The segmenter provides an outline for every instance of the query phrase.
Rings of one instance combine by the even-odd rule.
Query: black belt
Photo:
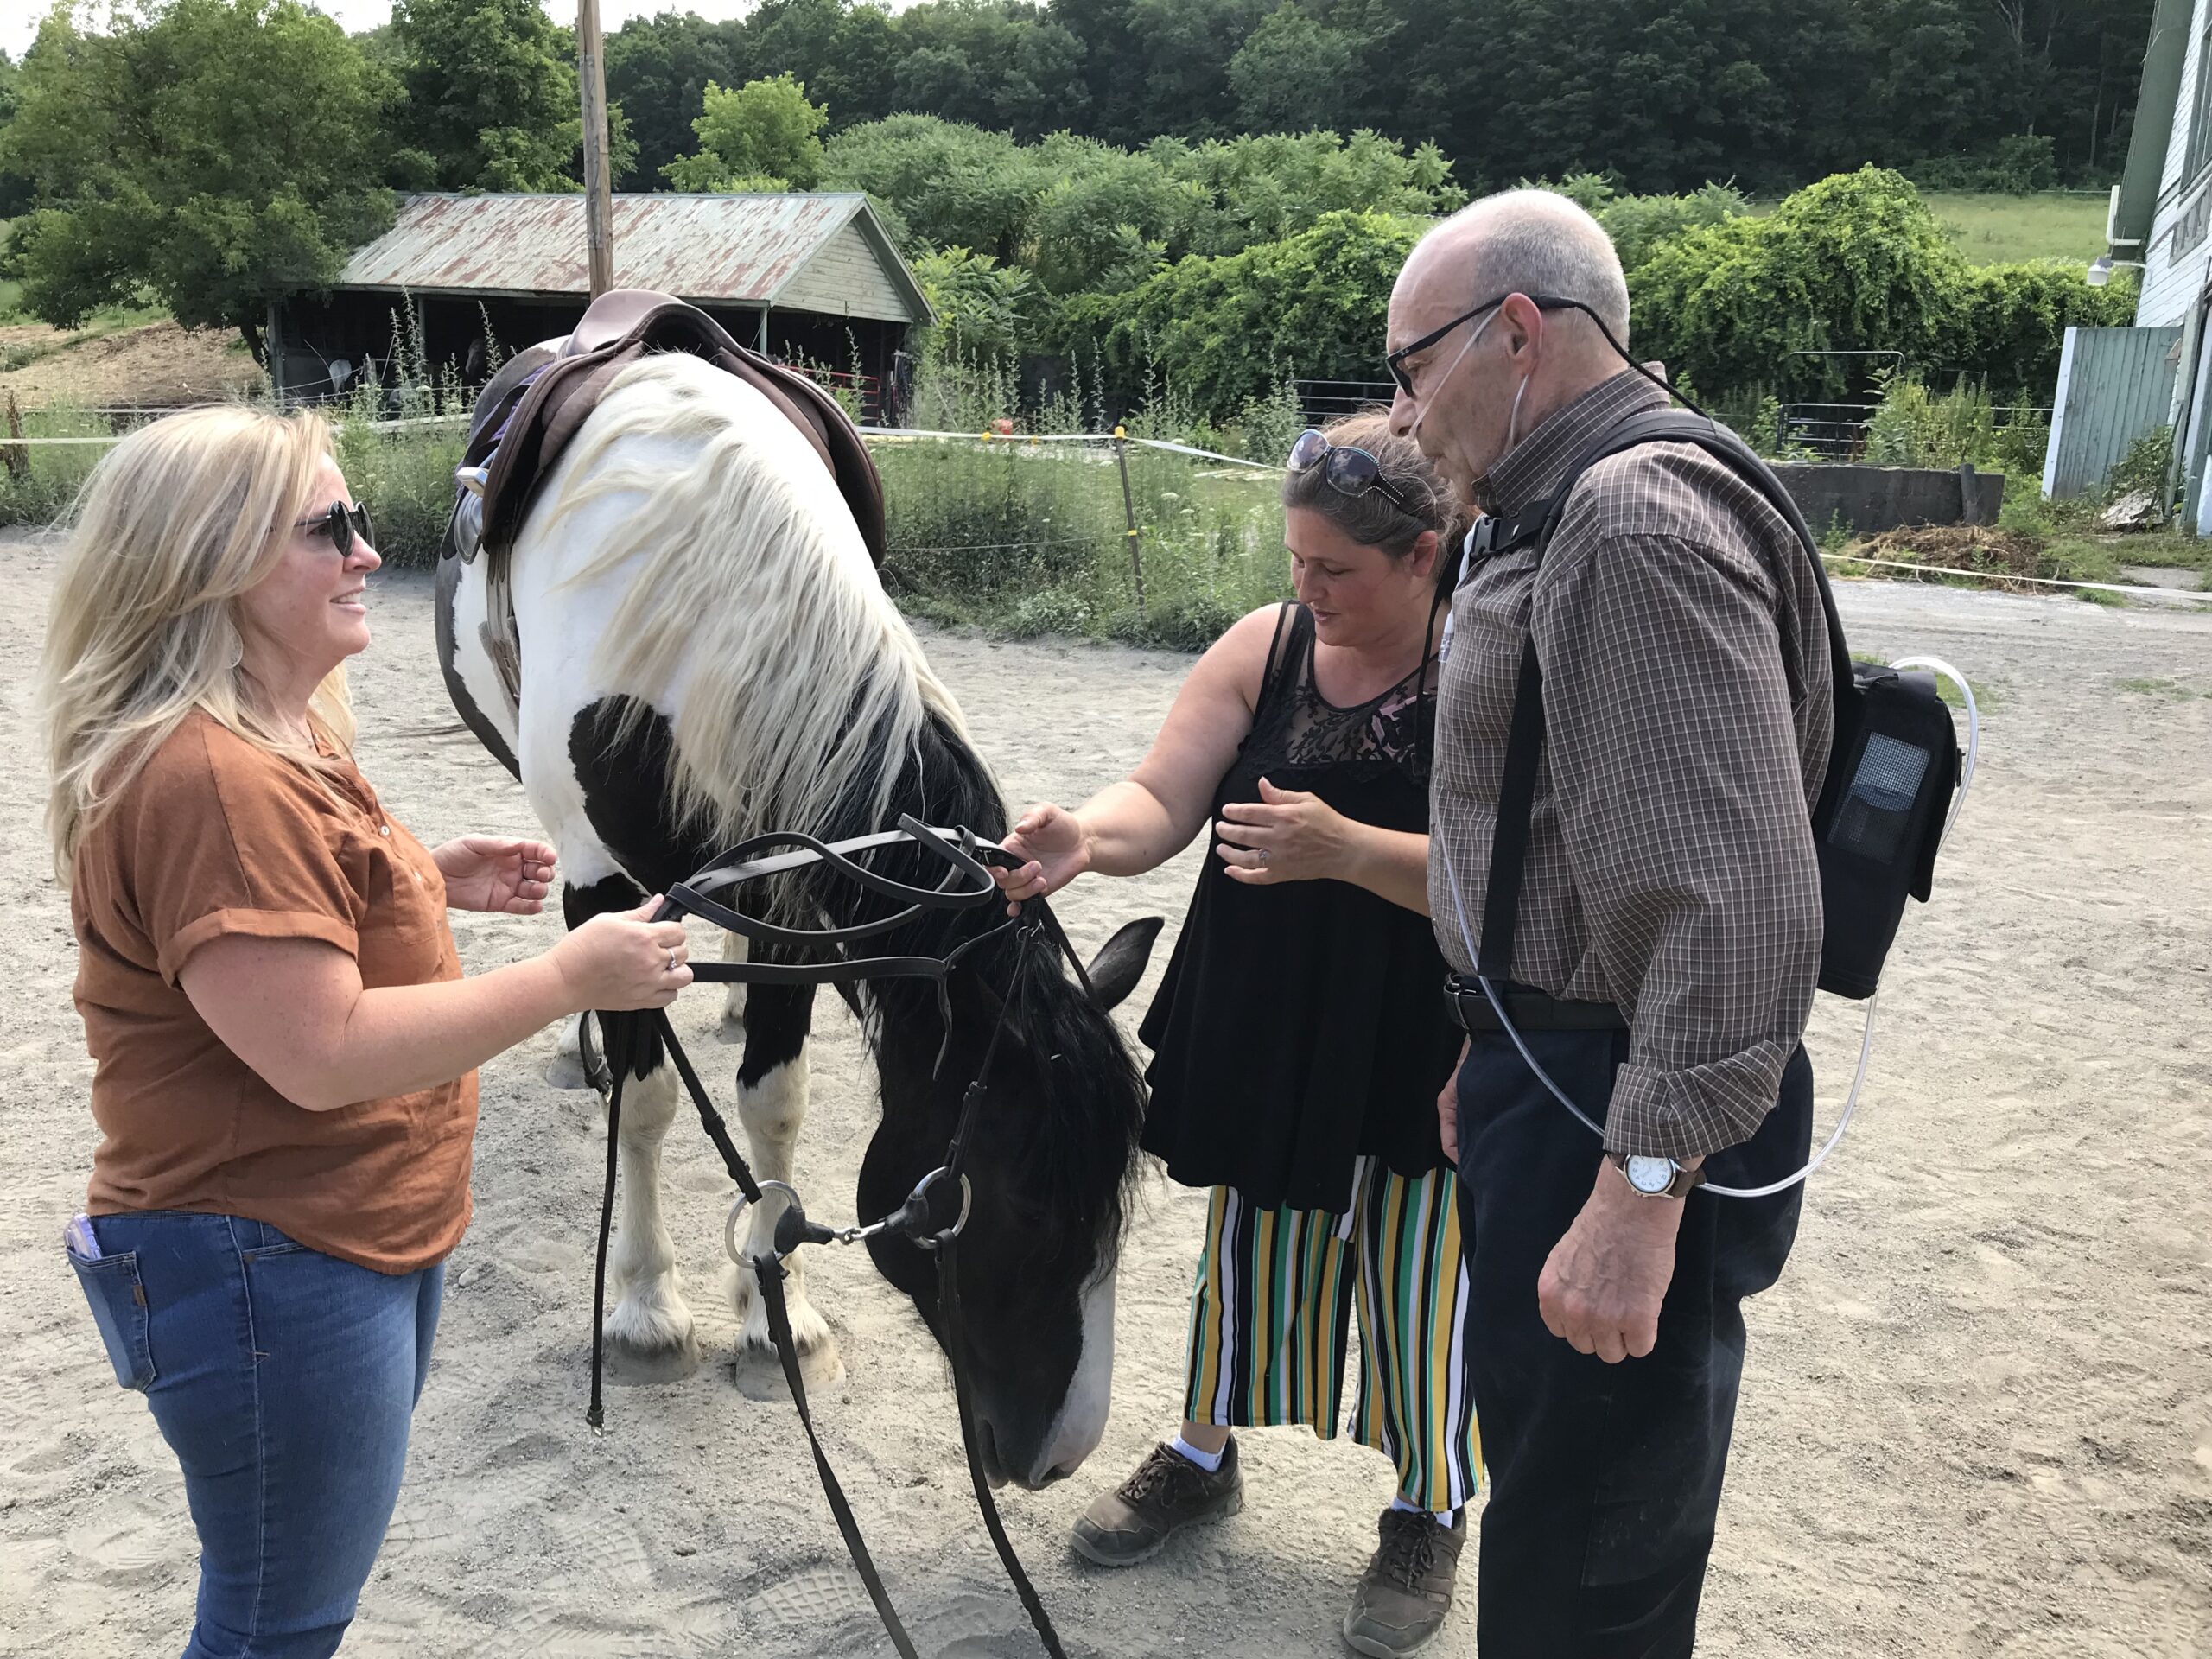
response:
[[[1538,990],[1513,986],[1499,993],[1515,1028],[1522,1032],[1623,1031],[1629,1029],[1628,1022],[1613,1005],[1557,999]],[[1455,975],[1448,975],[1443,989],[1448,1016],[1459,1029],[1471,1034],[1497,1033],[1505,1030],[1494,1007],[1478,982]]]

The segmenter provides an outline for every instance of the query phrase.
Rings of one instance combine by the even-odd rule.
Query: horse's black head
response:
[[[964,1160],[973,1199],[957,1254],[963,1364],[972,1386],[985,1466],[991,1477],[1036,1488],[1073,1471],[1100,1440],[1107,1417],[1112,1364],[1114,1274],[1142,1110],[1142,1082],[1106,1010],[1134,989],[1161,924],[1153,918],[1122,928],[1090,968],[1098,1002],[1087,999],[1040,938],[1026,948],[1007,938],[971,956],[952,979],[953,1032],[939,1067],[937,1049],[944,1032],[927,993],[888,998],[877,1010],[885,1115],[861,1166],[857,1211],[868,1222],[897,1209],[920,1179],[943,1163],[966,1088],[981,1069],[1005,992],[1020,983],[986,1081],[987,1090]],[[880,1272],[912,1299],[942,1344],[946,1342],[935,1256],[905,1240],[879,1235],[869,1245]]]

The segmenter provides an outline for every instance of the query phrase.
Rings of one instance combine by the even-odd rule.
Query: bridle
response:
[[[1087,997],[1097,1001],[1084,964],[1042,898],[1024,901],[1020,913],[969,938],[942,955],[847,956],[846,949],[914,923],[926,912],[974,910],[1003,899],[990,867],[1018,868],[1021,861],[965,829],[938,829],[902,815],[897,830],[829,843],[798,831],[769,832],[737,844],[667,893],[655,921],[694,916],[760,944],[834,951],[830,962],[694,963],[694,981],[813,986],[894,977],[933,980],[947,1034],[936,1062],[941,1069],[951,1035],[949,978],[976,947],[1011,931],[1016,944],[1013,976],[976,1077],[969,1083],[943,1161],[918,1182],[900,1207],[872,1224],[837,1229],[810,1220],[790,1183],[755,1180],[662,1008],[606,1024],[607,1151],[594,1276],[589,1426],[601,1430],[604,1299],[623,1088],[643,1029],[656,1032],[740,1193],[725,1222],[725,1242],[732,1259],[753,1272],[781,1368],[808,1440],[821,1484],[855,1565],[901,1659],[920,1659],[889,1598],[813,1425],[784,1294],[782,1261],[804,1244],[853,1244],[887,1233],[935,1255],[941,1335],[950,1363],[964,1450],[977,1505],[1005,1570],[1051,1659],[1066,1659],[1056,1631],[1007,1538],[981,1463],[969,1382],[961,1359],[963,1320],[957,1287],[957,1250],[974,1196],[964,1165],[1000,1042],[1023,997],[1029,950],[1041,941],[1067,957]],[[816,864],[899,906],[888,916],[845,927],[792,928],[747,915],[709,895]],[[851,855],[909,843],[947,866],[937,887],[913,887],[864,867]],[[738,1234],[746,1212],[772,1189],[785,1199],[769,1254],[742,1257]],[[941,1196],[957,1191],[957,1213],[944,1216]],[[587,1038],[586,1071],[594,1070]]]

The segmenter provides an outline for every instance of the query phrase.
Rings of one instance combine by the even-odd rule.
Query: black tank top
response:
[[[1227,876],[1210,832],[1207,858],[1164,980],[1140,1032],[1155,1056],[1147,1074],[1152,1097],[1141,1142],[1186,1186],[1232,1185],[1254,1205],[1348,1211],[1357,1156],[1373,1154],[1402,1174],[1418,1175],[1443,1164],[1434,1100],[1457,1058],[1460,1038],[1444,1014],[1440,988],[1446,969],[1425,917],[1347,882],[1330,880],[1248,887]],[[1213,820],[1226,803],[1258,801],[1258,780],[1316,795],[1345,817],[1395,830],[1426,834],[1428,819],[1427,765],[1434,713],[1432,662],[1367,703],[1342,709],[1322,699],[1313,677],[1314,625],[1308,611],[1283,606],[1252,728],[1215,794]]]

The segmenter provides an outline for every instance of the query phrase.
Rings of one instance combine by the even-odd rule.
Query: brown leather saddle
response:
[[[697,356],[753,386],[797,428],[830,472],[853,514],[873,562],[880,568],[887,550],[881,482],[860,435],[836,400],[813,378],[745,348],[701,309],[664,293],[614,289],[594,301],[571,335],[531,346],[514,356],[486,384],[474,405],[444,553],[466,563],[486,557],[488,613],[480,637],[512,701],[519,699],[519,651],[507,563],[512,543],[541,484],[619,374],[650,352],[683,351]]]

